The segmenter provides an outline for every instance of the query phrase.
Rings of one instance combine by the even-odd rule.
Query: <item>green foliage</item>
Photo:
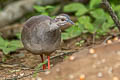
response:
[[[79,3],[70,3],[72,4],[65,5],[64,8],[64,12],[75,12],[82,8],[86,8],[85,7],[83,4]]]
[[[89,6],[90,10],[91,9],[97,8],[100,4],[102,0],[91,0]]]
[[[1,44],[0,42],[0,48],[6,56],[9,52],[15,51],[17,49],[22,48],[22,44],[21,44],[20,40],[11,40],[13,41],[4,40],[0,35],[0,40]]]
[[[81,3],[73,3],[66,5],[64,8],[64,12],[76,12],[76,14],[74,15],[79,16],[84,14],[88,11],[87,8]]]
[[[100,18],[104,19],[105,17],[105,13],[103,9],[99,8],[98,9],[94,9],[96,10],[90,12],[90,13],[93,17],[97,19]]]
[[[77,47],[78,46],[82,46],[85,42],[85,40],[81,40],[78,42],[76,42]]]
[[[82,30],[81,32],[82,29],[79,29],[82,27],[76,26],[75,25],[71,27],[64,32],[62,34],[62,39],[68,39],[72,37],[75,37],[81,34]]]
[[[2,11],[1,7],[0,9],[0,13]]]
[[[115,11],[118,16],[119,20],[120,18],[120,5],[118,5],[112,4],[112,7]]]
[[[35,4],[34,9],[42,15],[47,15],[48,17],[49,13],[51,13],[55,7],[53,6],[48,6],[50,5],[46,6],[40,6],[36,5]]]
[[[112,4],[119,5],[120,3],[120,1],[118,0],[110,0],[108,1]]]
[[[86,30],[91,33],[94,33],[94,29],[95,29],[93,25],[91,23],[90,17],[88,16],[83,16],[78,18],[78,22],[83,25],[84,29],[85,30]]]
[[[64,10],[64,12],[69,13],[67,12],[75,13],[75,17],[76,16],[78,20],[75,24],[77,25],[74,25],[70,28],[65,31],[62,35],[63,39],[66,39],[80,35],[82,33],[88,33],[92,34],[96,33],[96,37],[99,37],[103,35],[107,35],[108,32],[110,32],[110,28],[114,25],[114,23],[112,19],[108,13],[101,8],[100,7],[101,0],[90,0],[89,4],[88,5],[84,5],[80,3],[72,3],[65,5]],[[119,17],[120,19],[120,5],[116,5],[112,4],[113,9],[115,10]]]

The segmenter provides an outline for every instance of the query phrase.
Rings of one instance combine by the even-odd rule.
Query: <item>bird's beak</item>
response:
[[[69,23],[73,25],[75,23],[73,21],[69,20],[68,21]]]

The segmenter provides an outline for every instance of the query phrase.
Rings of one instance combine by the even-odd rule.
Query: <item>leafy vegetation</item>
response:
[[[0,43],[1,41],[0,46],[0,50],[3,50],[1,51],[5,54],[3,55],[8,55],[8,53],[15,51],[18,49],[23,47],[21,42],[20,39],[20,34],[17,34],[17,38],[18,36],[19,40],[11,40],[11,41],[3,39],[0,35]],[[3,60],[4,60],[4,59],[3,58]]]
[[[54,9],[56,7],[52,6],[48,6],[50,5],[44,7],[42,6],[35,5],[34,8],[38,13],[39,11],[39,14],[44,15],[48,15],[46,16],[50,15],[50,14]]]
[[[63,39],[67,39],[75,36],[80,35],[83,33],[86,34],[84,33],[88,33],[92,34],[96,33],[96,36],[94,37],[99,38],[100,36],[107,35],[108,32],[110,32],[110,28],[114,25],[114,23],[112,19],[109,15],[104,9],[100,7],[101,1],[102,0],[90,0],[90,3],[88,5],[84,5],[80,3],[72,3],[65,5],[64,10],[64,12],[69,13],[69,12],[74,13],[78,20],[76,23],[76,25],[74,25],[70,28],[65,31],[67,32],[62,33]],[[118,5],[112,4],[113,9],[114,9],[120,19],[120,5]],[[76,27],[78,28],[73,28]],[[73,32],[75,33],[72,33]],[[73,34],[70,34],[71,33]]]

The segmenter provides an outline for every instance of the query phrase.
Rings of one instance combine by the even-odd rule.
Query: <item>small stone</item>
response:
[[[36,80],[42,80],[42,78],[41,77],[37,77]]]
[[[101,62],[104,63],[106,62],[106,59],[102,59]]]
[[[112,39],[115,41],[118,41],[119,39],[120,38],[116,37]]]
[[[103,75],[100,71],[97,75],[98,79],[99,78],[103,77]]]
[[[112,42],[112,40],[107,40],[107,44],[111,44]]]
[[[60,72],[60,68],[58,68],[57,67],[56,72]]]
[[[13,74],[13,77],[17,76],[15,75],[17,74]]]
[[[24,74],[25,73],[21,73],[20,76],[23,76]]]
[[[119,55],[120,55],[120,51],[117,51],[116,54]]]
[[[81,74],[80,76],[80,80],[85,80],[85,74]]]
[[[75,56],[70,56],[69,58],[72,62],[75,58]]]
[[[71,73],[69,76],[70,79],[73,79],[74,77]]]
[[[89,53],[94,54],[95,52],[95,51],[92,47],[90,50],[89,48]]]
[[[119,80],[119,78],[117,77],[113,77],[113,80]]]
[[[69,76],[69,79],[73,79],[74,77],[71,73]]]

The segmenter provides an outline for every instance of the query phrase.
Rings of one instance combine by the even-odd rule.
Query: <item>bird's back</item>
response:
[[[22,35],[22,41],[25,48],[33,53],[37,54],[41,54],[44,53],[48,54],[52,52],[57,49],[60,45],[60,39],[61,37],[60,32],[61,31],[57,30],[50,32],[46,32],[49,31],[49,23],[53,21],[52,20],[50,17],[41,15],[40,16],[36,16],[32,17],[28,20],[26,22],[23,28]]]
[[[28,27],[32,27],[37,24],[41,24],[40,23],[45,21],[46,20],[53,20],[48,16],[41,15],[39,16],[34,16],[29,19],[26,21],[24,26]]]

